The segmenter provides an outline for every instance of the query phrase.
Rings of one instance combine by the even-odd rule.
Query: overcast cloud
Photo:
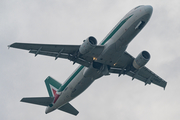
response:
[[[23,119],[30,120],[54,120],[56,119],[63,120],[114,120],[180,120],[180,63],[180,47],[180,21],[179,23],[180,15],[180,0],[128,0],[124,1],[120,0],[90,0],[86,1],[82,0],[33,0],[26,1],[22,0],[1,0],[0,9],[0,70],[1,81],[0,88],[0,98],[1,102],[0,117],[1,120],[19,120]],[[44,56],[40,56],[35,57],[26,51],[15,49],[8,49],[7,46],[15,42],[66,44],[82,44],[82,41],[91,35],[97,38],[98,44],[108,33],[125,14],[138,5],[152,5],[154,9],[152,16],[149,22],[146,26],[129,45],[127,51],[135,57],[143,50],[147,50],[151,55],[151,59],[146,66],[167,81],[167,86],[165,91],[161,88],[153,84],[144,86],[144,83],[137,80],[131,81],[131,77],[125,76],[117,77],[117,75],[113,75],[101,78],[97,80],[82,94],[70,103],[80,111],[77,117],[57,110],[46,115],[45,112],[45,107],[22,103],[19,102],[22,97],[44,97],[48,95],[44,82],[47,76],[51,76],[61,82],[62,84],[78,65],[72,65],[72,62],[62,59],[54,60],[54,58]]]

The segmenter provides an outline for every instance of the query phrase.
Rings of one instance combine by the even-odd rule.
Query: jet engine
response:
[[[89,37],[85,40],[84,40],[82,45],[80,46],[79,51],[80,54],[85,54],[89,52],[94,49],[97,44],[97,40],[93,37],[91,36]]]
[[[141,68],[142,67],[148,62],[150,58],[150,54],[146,51],[143,51],[134,59],[133,63],[133,67],[137,69]]]

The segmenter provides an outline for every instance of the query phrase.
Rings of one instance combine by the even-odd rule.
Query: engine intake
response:
[[[150,55],[147,51],[143,51],[134,59],[133,63],[133,67],[137,69],[138,69],[144,66],[150,59]]]
[[[82,45],[80,46],[79,50],[80,54],[85,54],[89,52],[94,49],[97,44],[97,40],[92,36],[89,37],[85,40],[84,40]]]

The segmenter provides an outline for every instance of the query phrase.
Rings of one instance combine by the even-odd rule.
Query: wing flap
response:
[[[68,54],[62,53],[61,54],[58,54],[58,52],[40,51],[38,52],[38,50],[30,50],[29,53],[33,53],[33,54],[36,54],[38,52],[38,55],[45,55],[45,56],[56,57],[57,56],[61,58],[68,59],[68,56],[69,56]],[[59,55],[59,56],[58,55]]]
[[[38,105],[47,106],[52,103],[52,102],[54,99],[54,97],[34,97],[32,98],[23,98],[22,97],[21,102],[24,102]]]
[[[91,66],[90,65],[90,62],[86,61],[85,60],[80,58],[74,59],[73,55],[64,53],[61,53],[59,54],[55,52],[41,51],[37,53],[40,55],[42,55],[54,57],[56,58],[58,56],[60,58],[62,58],[67,59],[71,61],[75,61],[75,62],[87,67]],[[37,52],[37,50],[30,50],[29,53],[33,53],[36,54]]]
[[[148,68],[144,67],[139,70],[135,72],[131,71],[130,71],[126,73],[125,74],[133,78],[131,79],[133,80],[135,78],[145,83],[146,86],[146,84],[150,84],[152,83],[164,88],[164,90],[167,84],[167,82],[165,81],[150,70]],[[111,73],[115,73],[117,74],[122,73],[123,70],[120,68],[111,68],[110,71]]]
[[[25,43],[14,43],[9,46],[9,47],[21,49],[28,50],[34,50],[38,51],[41,47],[41,51],[46,51],[59,53],[63,48],[63,50],[64,53],[68,53],[71,54],[75,52],[73,51],[77,51],[79,47],[79,45],[63,45],[47,44],[41,44]]]
[[[20,49],[29,50],[29,53],[31,53],[35,54],[36,57],[38,54],[48,56],[55,57],[55,61],[58,58],[70,59],[68,60],[73,61],[76,63],[78,63],[84,66],[89,67],[90,63],[93,61],[93,57],[95,57],[99,56],[102,51],[103,51],[104,47],[105,46],[97,46],[90,52],[84,55],[80,55],[78,58],[73,56],[78,52],[80,45],[64,45],[42,44],[24,43],[14,43],[9,46],[9,47],[16,48]]]
[[[117,63],[115,67],[111,67],[110,71],[111,73],[122,74],[127,74],[127,75],[132,77],[133,80],[135,78],[146,83],[144,85],[153,83],[164,88],[166,87],[167,83],[166,81],[161,78],[153,72],[146,67],[145,66],[138,70],[133,71],[129,71],[124,73],[124,68],[129,67],[131,66],[133,61],[134,61],[135,58],[128,53],[126,52],[125,51],[121,58]]]
[[[131,74],[126,74],[128,75],[144,82],[145,82],[145,85],[148,84],[154,83],[155,84],[164,88],[164,90],[167,84],[168,83],[161,78],[146,67],[142,67],[138,72],[136,75],[136,73],[132,75],[133,74],[129,75]]]

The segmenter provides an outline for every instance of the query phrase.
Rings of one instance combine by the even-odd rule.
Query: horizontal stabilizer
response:
[[[69,103],[68,103],[63,106],[57,109],[65,112],[66,112],[73,115],[77,115],[79,112]]]
[[[35,97],[31,98],[23,98],[22,97],[21,102],[24,102],[38,105],[47,106],[53,102],[54,98],[55,97]],[[79,112],[69,103],[68,103],[63,106],[57,109],[65,112],[66,112],[73,115],[77,115]]]
[[[47,106],[52,103],[52,102],[54,99],[54,97],[36,97],[32,98],[23,98],[22,97],[21,102],[24,102],[34,104],[45,106]]]

